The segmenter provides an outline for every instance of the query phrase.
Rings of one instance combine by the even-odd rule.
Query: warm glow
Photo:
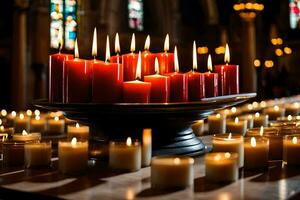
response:
[[[109,62],[110,58],[110,46],[109,41],[109,37],[107,34],[106,43],[106,49],[105,62]]]
[[[282,45],[283,41],[282,38],[277,38],[277,43],[278,45]]]
[[[174,158],[174,163],[175,165],[179,165],[181,161],[180,158]]]
[[[17,113],[14,111],[12,111],[11,114],[12,117],[16,117]]]
[[[211,72],[212,70],[212,62],[211,55],[209,54],[207,62],[207,66],[209,71]]]
[[[141,79],[141,51],[139,51],[137,63],[136,73],[136,77],[137,81],[139,79]]]
[[[215,51],[216,54],[224,54],[225,52],[225,47],[224,46],[220,46],[216,48]]]
[[[152,140],[152,130],[150,129],[144,129],[143,132],[143,145],[148,144],[148,145],[151,144]]]
[[[266,60],[265,63],[265,67],[270,68],[274,66],[274,62],[271,60]]]
[[[225,115],[228,115],[230,111],[227,109],[225,109],[224,112]]]
[[[279,111],[279,106],[275,105],[277,106],[274,106],[274,110],[277,111]]]
[[[61,25],[58,31],[58,41],[59,53],[62,49],[63,45],[63,32],[62,27]]]
[[[271,42],[273,45],[277,45],[277,38],[273,38],[272,37]]]
[[[207,54],[208,52],[208,47],[204,47],[206,46],[202,47],[198,47],[197,49],[197,53],[200,54]]]
[[[31,110],[28,109],[26,112],[27,116],[32,116],[32,114],[33,114]]]
[[[145,41],[144,50],[149,50],[150,48],[150,36],[148,35]]]
[[[260,136],[263,136],[264,132],[264,127],[262,125],[260,128],[260,133],[259,131]]]
[[[225,63],[229,63],[230,61],[230,53],[228,44],[226,44],[225,50],[224,61]]]
[[[155,59],[155,73],[158,74],[159,74],[159,63],[157,57]]]
[[[179,64],[178,59],[177,48],[175,45],[174,52],[174,64],[175,72],[179,72]]]
[[[280,57],[281,56],[283,55],[283,51],[281,49],[277,48],[275,51],[275,54]]]
[[[260,113],[258,112],[257,113],[256,111],[255,116],[257,119],[260,115]]]
[[[298,102],[294,102],[296,103],[293,103],[293,107],[295,108],[299,108],[300,106],[300,104]]]
[[[225,153],[225,158],[230,158],[231,156],[232,155],[228,152]]]
[[[248,119],[252,119],[253,117],[250,113],[248,116]]]
[[[234,120],[236,124],[239,123],[239,118],[237,117],[235,117],[235,120]]]
[[[39,110],[35,110],[34,113],[36,115],[40,115],[40,111]]]
[[[255,59],[254,62],[254,66],[256,67],[260,67],[261,65],[261,63],[259,59]]]
[[[231,110],[232,113],[236,113],[237,112],[237,108],[236,107],[232,107]]]
[[[38,114],[36,117],[35,115],[35,120],[40,120],[40,116]]]
[[[215,161],[220,161],[221,159],[221,157],[218,153],[214,158]]]
[[[133,189],[129,188],[126,190],[126,200],[133,200],[135,196],[134,191]]]
[[[78,128],[80,127],[79,123],[76,123],[75,127],[76,125],[76,128]]]
[[[24,114],[22,112],[19,116],[20,119],[24,119]]]
[[[284,52],[287,54],[291,54],[292,53],[292,49],[288,47],[284,47]]]
[[[228,138],[229,139],[233,138],[232,137],[232,133],[229,133]]]
[[[258,102],[254,101],[252,104],[254,108],[257,108],[259,106]]]
[[[59,121],[59,117],[57,116],[55,116],[54,119],[55,121]]]
[[[4,109],[1,110],[1,114],[3,117],[7,116],[7,111]]]
[[[5,131],[3,130],[5,129],[3,125],[1,125],[0,128],[1,131]]]
[[[297,144],[297,137],[294,136],[292,139],[292,143],[295,144]]]
[[[216,118],[220,118],[222,116],[220,114],[216,114]]]
[[[132,36],[130,50],[132,52],[134,52],[136,47],[135,40],[135,35],[133,32]]]
[[[252,147],[256,147],[256,141],[255,137],[251,137],[251,141],[250,142]]]
[[[132,144],[132,142],[131,137],[128,137],[126,141],[126,145],[129,146],[133,145]]]
[[[197,68],[197,56],[196,47],[196,43],[194,40],[193,45],[193,70],[195,70],[196,72]]]
[[[292,116],[290,115],[288,115],[287,120],[290,121],[292,120]]]
[[[94,59],[97,55],[97,33],[96,26],[94,29],[93,36],[92,51],[92,56],[94,56]]]
[[[74,54],[74,58],[79,58],[79,54],[78,45],[77,39],[76,37],[75,43]]]
[[[266,108],[266,102],[265,101],[261,101],[260,104],[260,106],[264,108],[265,106]]]
[[[247,106],[248,110],[252,110],[253,108],[252,104],[248,104]]]
[[[169,34],[167,34],[165,38],[164,45],[164,51],[169,51]]]
[[[76,147],[77,142],[77,138],[75,137],[73,137],[71,141],[71,143],[72,147]]]
[[[29,134],[25,131],[27,130],[23,130],[22,133],[23,137],[24,136]]]
[[[116,54],[120,53],[120,48],[119,35],[120,34],[116,33],[115,40],[115,53],[118,53]]]

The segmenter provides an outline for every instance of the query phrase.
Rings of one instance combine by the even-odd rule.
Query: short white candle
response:
[[[74,137],[82,139],[88,139],[89,137],[89,130],[90,132],[89,126],[79,125],[79,123],[74,124],[76,125],[68,125],[67,128],[67,136],[70,138]]]
[[[300,136],[299,134],[295,134],[293,135],[288,135],[284,137],[283,146],[283,161],[285,165],[292,166],[299,166],[300,164]]]
[[[227,119],[226,126],[226,132],[231,133],[237,133],[243,135],[245,135],[247,128],[247,120],[241,120],[237,117],[233,120],[229,119],[228,121]]]
[[[31,119],[30,126],[30,131],[33,132],[41,132],[41,133],[45,132],[46,128],[46,121],[43,117],[42,119],[39,115]]]
[[[268,115],[270,120],[275,120],[279,117],[283,117],[285,114],[285,108],[281,107],[280,107],[276,105],[276,106],[264,109],[264,114],[267,114]]]
[[[298,102],[294,102],[296,103],[288,104],[285,106],[285,115],[288,116],[288,115],[295,116],[299,115],[300,109],[300,104]]]
[[[29,168],[30,167],[36,167],[49,166],[51,163],[51,141],[47,142],[41,142],[25,143],[24,150],[25,163],[25,167]]]
[[[209,153],[205,155],[205,179],[211,182],[230,182],[238,180],[238,171],[239,167],[238,162],[238,153],[220,152],[218,153]]]
[[[142,147],[142,166],[145,167],[150,165],[151,164],[152,152],[152,130],[150,129],[145,129],[143,130]]]
[[[21,133],[24,130],[29,131],[30,127],[30,118],[26,116],[22,113],[17,117],[15,118],[14,123],[15,132],[17,133]]]
[[[157,189],[179,188],[183,188],[188,187],[193,185],[194,175],[194,169],[193,165],[194,163],[194,159],[189,157],[182,157],[164,156],[159,157],[153,157],[151,167],[151,187]]]
[[[198,136],[199,136],[203,135],[204,131],[204,120],[198,120],[191,125],[193,126],[191,126],[194,133],[195,134]]]
[[[113,169],[129,171],[136,171],[140,169],[141,167],[141,147],[140,142],[136,141],[133,144],[131,138],[129,138],[131,137],[127,138],[126,142],[118,142],[114,141],[110,142],[109,147],[109,166]]]
[[[77,141],[77,139],[76,138],[72,138],[72,140],[59,141],[58,146],[58,154],[59,162],[58,160],[59,170],[63,173],[70,174],[74,174],[84,172],[84,171],[87,167],[88,161],[88,142],[86,141]]]
[[[16,111],[12,111],[11,113],[7,115],[6,122],[8,124],[5,124],[9,127],[13,127],[14,126],[14,122],[17,115]]]
[[[244,153],[245,151],[244,160],[244,168],[247,169],[266,169],[268,166],[269,143],[269,139],[264,137],[248,137],[244,139]]]
[[[269,116],[267,115],[261,114],[257,112],[256,112],[253,119],[253,127],[260,127],[262,126],[267,127],[269,123]]]
[[[48,121],[47,128],[47,132],[51,134],[63,134],[65,131],[65,121],[64,119],[60,119],[57,115],[56,117],[53,118],[55,119],[49,119]]]
[[[220,114],[215,114],[217,115],[212,115],[208,116],[208,130],[210,134],[218,134],[225,133],[226,129],[226,118],[225,116]]]
[[[22,142],[34,141],[38,141],[41,140],[41,134],[39,133],[28,133],[27,131],[23,130],[22,133],[15,133],[12,135],[12,139],[13,141]]]
[[[249,114],[250,115],[244,115],[238,118],[241,120],[243,120],[247,121],[247,128],[253,128],[254,122],[253,115]]]
[[[243,136],[238,134],[234,134],[228,133],[230,134],[223,134],[213,135],[212,141],[213,151],[214,152],[223,152],[238,153],[238,163],[240,168],[244,166],[244,145]]]

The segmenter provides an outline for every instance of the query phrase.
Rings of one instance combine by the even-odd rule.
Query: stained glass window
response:
[[[130,28],[135,30],[142,31],[144,28],[144,19],[143,0],[128,0],[128,20],[129,26]]]
[[[60,28],[63,28],[63,0],[51,0],[50,9],[50,18],[51,22],[50,23],[50,47],[53,48],[58,48],[58,33]]]
[[[290,8],[290,27],[293,29],[300,28],[300,1],[298,0],[290,0],[289,6]]]

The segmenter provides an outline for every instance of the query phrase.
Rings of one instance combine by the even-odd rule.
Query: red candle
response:
[[[151,87],[151,83],[145,82],[139,80],[141,77],[141,52],[139,52],[138,57],[137,67],[136,72],[136,80],[132,81],[128,81],[123,83],[123,98],[125,103],[149,103],[150,101],[150,95]]]
[[[122,63],[122,56],[119,55],[120,51],[120,46],[119,37],[118,33],[116,33],[115,40],[115,51],[116,55],[115,56],[111,56],[110,58],[110,62],[115,63]]]
[[[136,69],[138,57],[138,55],[134,53],[135,49],[135,36],[133,33],[131,43],[131,53],[130,53],[123,55],[122,56],[122,62],[124,69],[124,81],[128,81],[135,80],[136,78]]]
[[[90,70],[91,72],[91,61],[83,60],[84,59],[79,59],[79,55],[77,41],[76,39],[75,44],[75,58],[71,60],[66,60],[64,63],[64,81],[65,85],[64,90],[64,102],[67,103],[85,103],[90,101],[91,75]]]
[[[224,59],[226,64],[221,65],[217,65],[215,66],[215,70],[218,74],[219,78],[219,83],[218,81],[219,87],[219,95],[223,95],[238,94],[239,92],[239,66],[237,65],[228,64],[230,61],[230,56],[228,44],[226,44]]]
[[[174,64],[175,72],[172,72],[165,75],[168,75],[170,78],[170,101],[173,102],[187,102],[188,100],[188,80],[186,74],[182,73],[179,72],[179,64],[178,62],[177,49],[175,45],[174,54]]]
[[[151,84],[151,100],[149,101],[156,103],[165,103],[169,102],[170,94],[170,79],[168,76],[164,76],[159,74],[159,66],[157,58],[155,60],[155,68],[156,74],[154,75],[149,75],[144,77],[144,81],[146,82],[150,82]]]
[[[198,101],[205,97],[205,85],[204,74],[197,72],[196,73],[197,67],[197,58],[196,45],[194,41],[193,50],[193,70],[187,73],[188,79],[188,91],[189,101]]]
[[[163,74],[173,72],[174,68],[174,55],[173,53],[169,53],[167,52],[169,49],[169,35],[167,34],[165,39],[164,46],[164,51],[166,52],[161,53],[157,53],[157,55],[159,63],[160,69],[160,73]]]
[[[211,55],[209,55],[208,58],[208,72],[204,73],[205,79],[205,91],[206,97],[214,97],[218,96],[218,74],[216,73],[212,73],[212,66]]]
[[[144,76],[149,75],[151,75],[155,73],[155,62],[156,54],[154,54],[149,51],[150,45],[150,36],[148,35],[146,40],[145,42],[144,51],[142,53],[142,72],[141,70],[142,79],[144,79]]]

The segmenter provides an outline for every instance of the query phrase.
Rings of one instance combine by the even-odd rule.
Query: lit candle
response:
[[[212,73],[212,63],[211,56],[209,53],[208,60],[207,64],[208,72],[204,73],[205,81],[205,91],[206,97],[214,97],[218,96],[218,74],[216,73]]]
[[[107,35],[106,46],[106,55],[105,62],[100,61],[96,61],[92,63],[92,75],[93,73],[92,82],[92,101],[96,103],[112,103],[121,102],[122,98],[123,76],[123,65],[116,63],[109,63],[110,57],[109,37]],[[96,51],[92,53],[96,56]],[[96,40],[92,41],[97,44]]]
[[[63,134],[65,131],[65,120],[63,119],[61,119],[57,116],[55,116],[54,119],[49,119],[47,123],[47,133],[52,134]]]
[[[212,115],[208,116],[208,132],[211,134],[222,134],[226,132],[226,116],[219,114],[215,114],[217,115]]]
[[[299,155],[300,149],[300,143],[299,138],[300,140],[300,135],[298,134],[294,134],[296,135],[288,135],[284,137],[283,146],[283,161],[285,165],[292,166],[299,166],[300,164],[300,153]]]
[[[178,59],[177,48],[175,45],[174,52],[174,66],[175,72],[164,74],[170,77],[170,101],[173,102],[184,102],[188,101],[188,80],[186,74],[182,73],[179,72],[179,64]]]
[[[196,45],[194,40],[193,51],[193,68],[190,72],[186,73],[188,78],[188,97],[189,101],[199,101],[203,98],[205,97],[205,85],[204,74],[202,73],[197,72],[197,58]]]
[[[244,160],[244,165],[245,169],[264,169],[268,168],[268,164],[269,144],[269,139],[264,137],[246,137],[244,141],[244,153],[245,151]]]
[[[164,156],[159,157],[155,157],[152,159],[151,170],[151,187],[155,189],[161,189],[180,188],[184,188],[188,187],[193,186],[194,178],[194,159],[190,157],[178,157]]]
[[[230,53],[229,48],[227,43],[226,45],[224,57],[224,60],[226,64],[221,65],[217,65],[215,66],[215,70],[218,74],[219,80],[218,87],[219,85],[219,95],[223,95],[238,94],[239,92],[239,66],[237,65],[229,64],[230,60]]]
[[[140,81],[141,77],[141,52],[139,52],[137,65],[136,76],[136,80],[132,81],[128,81],[123,83],[123,99],[125,103],[149,103],[150,101],[151,83],[147,82]]]
[[[36,117],[35,115],[35,117],[31,119],[30,124],[30,132],[39,132],[44,133],[46,129],[46,126],[47,124],[45,119],[40,117],[38,114]]]
[[[169,102],[170,96],[170,79],[168,76],[164,76],[159,74],[159,64],[157,58],[155,58],[155,71],[156,73],[157,74],[144,76],[144,81],[147,82],[151,83],[151,93],[150,102],[161,103],[165,103]]]
[[[239,119],[247,121],[247,130],[249,128],[253,128],[254,122],[253,115],[249,114],[250,115],[244,115],[239,117]]]
[[[238,162],[238,153],[220,152],[218,153],[209,153],[205,155],[205,179],[211,182],[230,182],[238,180],[238,171],[239,167]]]
[[[135,36],[133,33],[132,36],[130,49],[131,53],[126,54],[122,55],[122,62],[124,69],[124,81],[132,81],[136,79],[136,68],[138,60],[138,55],[134,53],[135,49]]]
[[[66,103],[85,103],[90,101],[91,95],[91,90],[90,92],[91,84],[91,66],[92,62],[87,60],[80,59],[79,56],[78,45],[77,40],[76,38],[75,45],[74,54],[74,59],[70,60],[65,60],[64,63],[64,88],[63,94],[64,92],[63,98],[64,96],[63,102]]]
[[[268,115],[264,115],[257,112],[256,112],[253,119],[253,127],[260,127],[262,126],[267,127],[269,123],[269,117]]]
[[[143,81],[144,77],[144,76],[149,75],[155,74],[155,71],[157,74],[159,70],[155,69],[155,64],[156,54],[154,54],[149,51],[150,47],[150,36],[148,35],[145,42],[144,51],[142,53],[142,65],[141,76]]]
[[[277,118],[276,122],[279,123],[292,123],[299,122],[300,120],[300,116],[296,116],[288,115],[289,116],[281,117]]]
[[[213,135],[212,141],[213,151],[216,152],[225,152],[238,153],[238,165],[240,168],[244,166],[244,145],[243,136],[229,133],[230,134],[223,134]]]
[[[296,102],[292,104],[287,104],[285,107],[285,115],[288,116],[288,115],[295,116],[299,115],[300,109],[300,104],[297,102]]]
[[[157,53],[157,57],[159,62],[160,70],[161,74],[169,73],[173,72],[174,68],[174,55],[175,54],[167,52],[169,51],[169,35],[167,34],[165,38],[164,45],[164,52],[162,53]]]
[[[75,174],[85,172],[83,171],[87,168],[88,160],[88,142],[86,141],[77,141],[77,139],[73,137],[71,141],[68,140],[64,141],[59,141],[58,146],[58,156],[59,160],[58,161],[59,171],[60,171],[65,174]]]
[[[237,117],[236,116],[234,120],[228,119],[226,123],[226,132],[231,133],[237,133],[243,135],[247,134],[246,133],[247,127],[247,120],[241,120]]]
[[[51,141],[47,142],[41,142],[25,143],[24,149],[25,167],[29,168],[34,167],[43,167],[50,166],[51,162]]]
[[[6,125],[9,127],[13,127],[14,126],[14,122],[17,114],[16,111],[11,111],[13,112],[9,113],[6,119]]]
[[[136,171],[140,169],[141,167],[141,147],[140,142],[136,141],[133,144],[131,138],[129,138],[131,137],[127,138],[126,142],[118,142],[114,141],[110,142],[109,147],[109,166],[113,169],[129,171]]]
[[[26,116],[22,113],[20,113],[18,118],[17,116],[16,119],[15,117],[14,124],[15,132],[18,133],[22,132],[24,130],[29,131],[30,127],[30,118]]]
[[[203,135],[205,130],[204,126],[205,126],[204,120],[198,120],[194,122],[191,127],[192,127],[193,133],[198,136],[199,136]]]
[[[152,152],[152,130],[148,128],[143,130],[142,147],[142,166],[145,167],[150,165],[151,164]]]
[[[285,108],[281,107],[280,107],[276,105],[276,106],[264,109],[263,113],[268,115],[270,120],[275,120],[279,117],[283,117],[285,114]]]
[[[117,63],[121,64],[122,62],[122,56],[119,55],[121,51],[120,48],[119,35],[120,34],[116,33],[115,38],[115,51],[116,55],[115,56],[111,56],[110,62],[111,61],[113,63]]]
[[[0,116],[1,120],[2,118],[6,118],[8,113],[7,112],[5,109],[2,109],[0,112]]]
[[[41,134],[39,133],[27,133],[26,130],[23,130],[22,133],[16,133],[12,135],[12,140],[18,142],[24,142],[33,141],[37,141],[41,140]]]
[[[84,139],[88,139],[89,137],[89,130],[90,132],[89,126],[87,126],[81,125],[80,127],[79,123],[74,124],[76,125],[68,125],[67,128],[67,136],[70,138],[77,137],[75,138]]]

